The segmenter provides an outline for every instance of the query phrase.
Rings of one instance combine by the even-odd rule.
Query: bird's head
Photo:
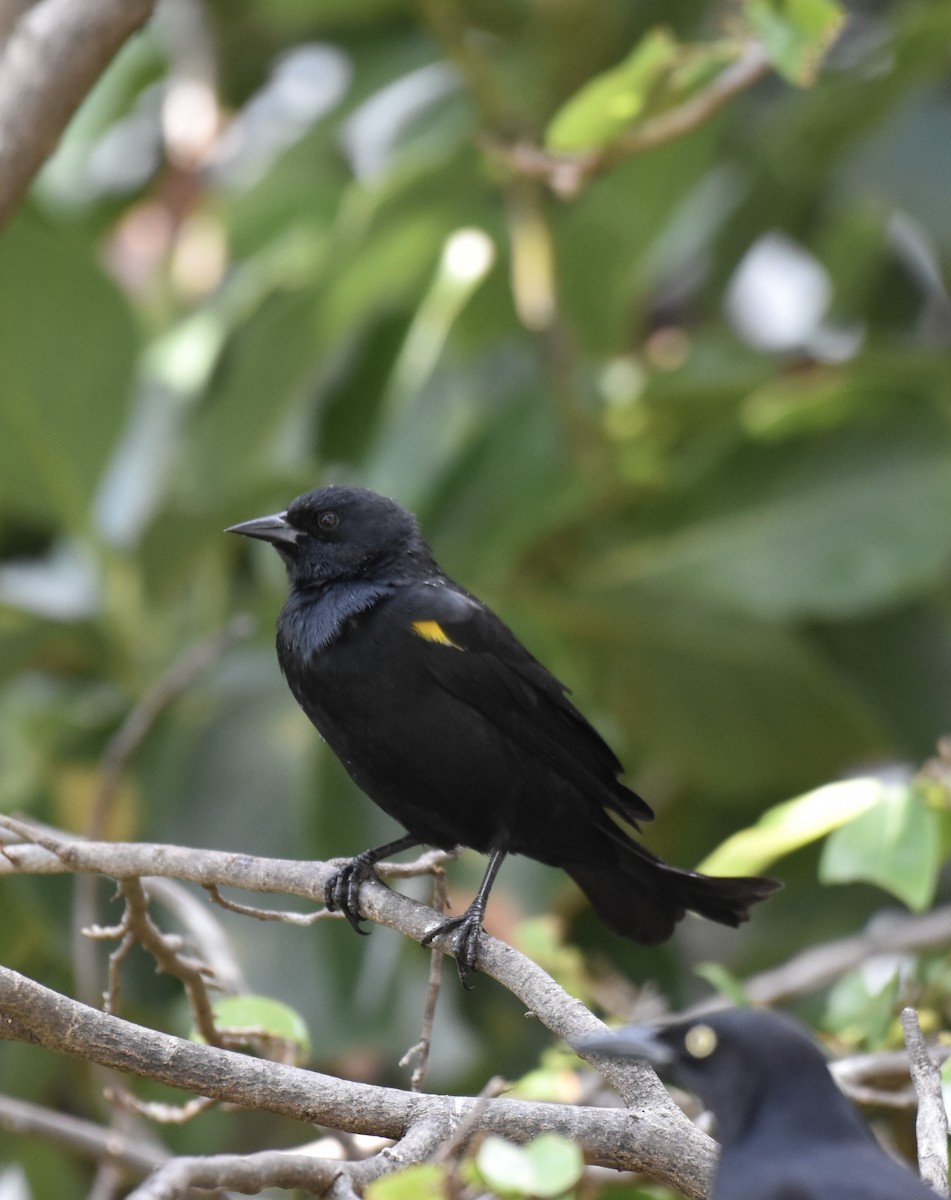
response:
[[[387,582],[398,582],[405,574],[434,569],[431,556],[421,535],[415,517],[395,501],[360,487],[340,485],[315,489],[296,498],[285,511],[229,527],[228,531],[272,543],[285,562],[292,587],[303,587],[386,575]]]
[[[644,1058],[685,1088],[694,1093],[715,1116],[722,1141],[729,1139],[750,1113],[772,1098],[802,1089],[818,1096],[837,1093],[822,1053],[801,1025],[784,1015],[760,1009],[737,1008],[661,1027],[626,1027],[609,1036],[585,1040],[575,1047],[584,1054],[595,1053],[612,1058]]]

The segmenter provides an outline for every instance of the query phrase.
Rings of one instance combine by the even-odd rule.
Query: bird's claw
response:
[[[358,854],[338,870],[328,881],[324,889],[324,903],[328,911],[333,912],[340,911],[354,930],[362,936],[368,936],[369,931],[362,927],[362,919],[359,908],[360,889],[363,883],[376,876],[373,862]]]
[[[436,937],[455,932],[454,945],[453,949],[460,981],[466,990],[473,990],[473,986],[470,982],[471,975],[477,971],[477,961],[480,939],[483,933],[482,925],[483,913],[477,910],[470,909],[461,916],[443,920],[426,934],[420,942],[423,947],[429,946]]]

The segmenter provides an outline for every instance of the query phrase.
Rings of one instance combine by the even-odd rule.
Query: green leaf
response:
[[[662,756],[685,781],[739,797],[803,789],[841,769],[843,761],[864,759],[881,745],[881,730],[860,697],[800,634],[711,609],[632,589],[617,594],[598,592],[583,601],[573,599],[562,607],[551,593],[533,598],[519,626],[532,635],[528,643],[550,658],[544,636],[555,651],[571,638],[581,642],[575,663],[558,668],[576,688],[589,670],[596,673],[592,694],[625,696],[623,718],[629,744]],[[578,589],[590,587],[590,578],[584,573],[574,583]],[[548,620],[549,628],[533,633],[539,619]]]
[[[886,1042],[894,1023],[904,985],[902,971],[897,968],[891,971],[883,981],[880,972],[860,969],[847,973],[830,988],[822,1023],[825,1029],[835,1033],[837,1038],[857,1048],[880,1050]]]
[[[218,493],[230,484],[241,485],[257,467],[263,471],[274,451],[274,443],[313,361],[314,317],[314,296],[307,288],[269,295],[246,323],[235,329],[225,348],[194,426],[192,446],[197,461],[192,472],[192,486],[209,488]]]
[[[932,423],[923,411],[914,425],[888,426],[747,449],[731,458],[717,480],[708,480],[689,500],[687,514],[670,513],[678,524],[669,532],[614,549],[590,569],[601,584],[647,584],[771,619],[808,616],[842,618],[900,600],[943,576],[951,549],[951,449],[946,428]]]
[[[810,433],[839,428],[863,406],[864,398],[859,390],[851,386],[844,386],[839,371],[816,371],[802,374],[793,373],[771,378],[747,396],[743,403],[740,416],[745,431],[753,438],[765,441],[777,441]]]
[[[747,15],[755,34],[760,38],[773,65],[790,83],[805,87],[814,82],[826,51],[840,31],[845,20],[845,13],[836,0],[748,0]]]
[[[548,148],[558,153],[598,148],[610,143],[642,114],[654,91],[677,61],[679,48],[672,34],[663,27],[648,32],[620,64],[590,80],[560,108],[547,128],[545,140]]]
[[[888,787],[875,777],[861,777],[830,784],[767,810],[756,824],[728,838],[699,865],[699,870],[713,875],[755,874],[779,858],[823,836],[859,816],[880,802],[886,794]]]
[[[487,582],[506,576],[516,558],[580,512],[585,494],[571,467],[549,403],[520,373],[511,381],[497,370],[493,379],[465,381],[465,400],[460,402],[455,424],[467,423],[473,432],[465,444],[458,441],[454,457],[443,451],[448,471],[415,507],[440,555],[445,547],[453,573]],[[412,460],[404,454],[404,477],[398,495],[412,494],[433,467],[436,448],[428,431],[433,420],[446,421],[447,402],[442,393],[434,390],[429,408],[418,413],[416,446],[427,445],[426,459],[421,463],[418,448]],[[500,409],[487,423],[487,390]],[[453,386],[457,380],[443,373],[444,386]]]
[[[560,1196],[578,1182],[584,1169],[583,1153],[576,1143],[560,1135],[548,1133],[536,1137],[524,1147],[524,1152],[533,1167],[534,1179],[532,1194],[545,1200]]]
[[[476,1164],[483,1179],[488,1186],[505,1195],[529,1195],[534,1179],[533,1168],[523,1148],[497,1136],[489,1136],[481,1143],[476,1158]]]
[[[245,1037],[250,1044],[266,1043],[288,1049],[293,1062],[304,1062],[310,1054],[310,1039],[305,1021],[296,1011],[280,1001],[264,996],[251,994],[219,998],[212,1006],[217,1027],[235,1041]],[[282,1060],[287,1056],[281,1053]]]
[[[890,892],[916,911],[923,911],[933,900],[940,866],[938,816],[914,789],[903,785],[888,788],[876,804],[831,835],[824,848],[819,873],[823,883],[841,883],[862,880],[876,885]]]
[[[543,1134],[521,1147],[498,1137],[487,1137],[480,1147],[476,1159],[478,1169],[485,1183],[495,1191],[505,1196],[518,1195],[548,1199],[561,1196],[577,1182],[583,1170],[583,1156],[579,1146],[557,1134]]]
[[[388,1175],[369,1184],[365,1191],[366,1200],[443,1200],[447,1193],[445,1168],[435,1163],[420,1163]]]
[[[28,504],[31,512],[57,518],[66,529],[83,532],[95,489],[121,429],[131,393],[137,332],[124,297],[87,256],[70,246],[67,239],[14,224],[0,244],[0,429],[0,500],[15,507]]]
[[[919,781],[917,786],[920,794],[935,816],[937,823],[937,832],[939,847],[939,857],[943,861],[951,856],[951,812],[945,807],[936,805],[931,801],[935,793],[932,788],[922,787]]]
[[[722,40],[692,45],[679,45],[667,29],[658,28],[648,32],[621,64],[593,78],[562,106],[550,123],[546,133],[546,145],[555,152],[592,150],[608,145],[639,122],[686,100],[709,83],[738,57],[741,48],[735,40]]]

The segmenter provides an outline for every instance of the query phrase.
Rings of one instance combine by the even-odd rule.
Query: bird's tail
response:
[[[647,945],[659,944],[671,936],[676,924],[690,911],[722,924],[736,927],[749,919],[749,908],[782,886],[777,880],[763,877],[715,877],[674,867],[657,858],[640,845],[633,844],[628,848],[614,843],[606,847],[604,861],[597,864],[565,864],[565,868],[588,898],[601,921],[617,934]]]

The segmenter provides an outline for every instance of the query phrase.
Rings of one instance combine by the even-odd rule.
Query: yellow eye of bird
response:
[[[687,1031],[684,1041],[685,1048],[692,1057],[698,1059],[708,1057],[717,1047],[717,1037],[713,1029],[705,1024],[697,1024]]]

